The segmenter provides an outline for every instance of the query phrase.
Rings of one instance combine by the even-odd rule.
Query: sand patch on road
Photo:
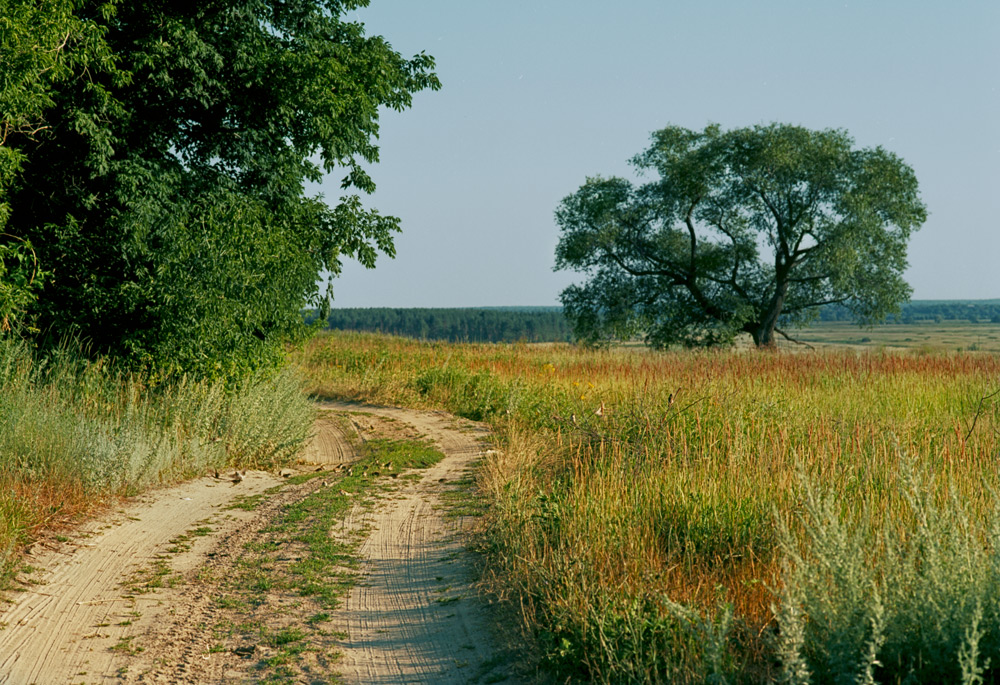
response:
[[[131,641],[170,609],[153,593],[136,595],[128,586],[137,573],[155,564],[159,557],[173,556],[175,570],[200,566],[216,538],[231,534],[250,513],[224,509],[238,497],[258,494],[279,483],[281,479],[264,472],[248,472],[239,484],[205,477],[139,497],[117,512],[84,525],[56,550],[46,550],[29,561],[38,570],[30,575],[32,585],[8,598],[11,604],[0,612],[4,630],[0,631],[0,683],[16,685],[31,683],[96,682],[127,667]],[[176,546],[172,541],[201,526],[213,529],[211,534],[194,538],[198,541],[181,554],[170,554],[167,549]]]

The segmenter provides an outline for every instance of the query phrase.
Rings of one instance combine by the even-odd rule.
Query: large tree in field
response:
[[[699,132],[671,126],[653,134],[651,147],[631,161],[641,173],[655,172],[657,178],[639,187],[622,178],[590,178],[577,192],[563,199],[555,214],[562,233],[556,251],[556,268],[578,270],[589,277],[584,284],[570,286],[561,294],[564,308],[579,338],[590,342],[642,336],[653,346],[680,344],[695,346],[730,343],[740,333],[749,333],[757,347],[771,346],[787,328],[812,321],[820,306],[837,303],[850,308],[861,323],[877,322],[908,298],[910,290],[902,277],[909,237],[927,218],[914,173],[899,157],[881,148],[855,149],[851,137],[842,130],[813,131],[797,126],[776,124],[724,131],[714,124]]]
[[[33,312],[40,329],[56,334],[75,333],[99,353],[109,353],[164,371],[228,376],[277,358],[283,343],[302,331],[302,307],[324,302],[316,281],[323,270],[337,273],[345,255],[372,266],[379,252],[391,255],[399,220],[363,207],[359,193],[371,193],[375,185],[362,164],[378,161],[377,133],[380,108],[405,109],[419,90],[439,87],[430,56],[401,57],[381,36],[370,36],[348,13],[369,3],[365,0],[209,0],[194,3],[151,0],[130,2],[83,0],[64,4],[101,42],[100,62],[65,64],[70,74],[55,80],[44,76],[35,84],[45,111],[30,111],[35,127],[15,126],[3,144],[18,163],[6,186],[7,232],[32,243],[43,269],[50,272]],[[329,202],[305,190],[329,171],[343,178],[341,196]]]

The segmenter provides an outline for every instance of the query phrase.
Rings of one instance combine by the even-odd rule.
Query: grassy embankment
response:
[[[652,354],[641,351],[584,351],[565,346],[436,345],[369,335],[339,334],[317,338],[300,355],[317,393],[396,403],[434,405],[493,424],[503,448],[484,462],[479,485],[490,504],[485,542],[498,589],[520,606],[543,665],[561,676],[602,681],[757,682],[785,675],[790,682],[953,681],[993,678],[1000,661],[1000,530],[996,498],[999,413],[993,400],[979,401],[1000,383],[1000,359],[987,355],[682,353]]]
[[[15,571],[22,548],[43,529],[54,528],[119,496],[134,493],[150,485],[200,474],[210,467],[268,468],[297,452],[311,427],[315,409],[302,395],[301,381],[291,373],[248,378],[227,388],[219,383],[181,381],[152,389],[142,376],[121,374],[105,362],[88,363],[69,351],[41,361],[24,345],[12,340],[0,340],[0,588],[7,584]]]

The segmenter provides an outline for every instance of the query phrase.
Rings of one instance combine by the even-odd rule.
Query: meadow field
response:
[[[1000,662],[1000,525],[997,466],[1000,455],[1000,357],[976,351],[948,352],[917,346],[912,350],[817,350],[794,354],[747,351],[654,353],[631,349],[590,350],[564,345],[463,345],[423,342],[366,334],[338,333],[318,336],[295,356],[315,395],[445,409],[492,425],[498,449],[484,457],[477,483],[487,511],[480,540],[487,585],[516,615],[538,667],[558,678],[602,682],[994,682]]]
[[[1000,353],[1000,324],[983,321],[976,323],[966,320],[947,320],[939,322],[922,321],[906,324],[886,324],[864,329],[850,322],[816,322],[806,329],[792,333],[793,337],[816,348],[837,348],[874,350],[887,349],[897,349],[928,353],[975,351]],[[782,341],[782,347],[797,347],[792,343]]]

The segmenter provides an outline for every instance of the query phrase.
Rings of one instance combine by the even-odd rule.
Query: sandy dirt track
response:
[[[489,674],[493,682],[503,682],[498,673],[490,673],[494,652],[486,624],[487,618],[471,582],[473,573],[466,558],[461,537],[463,518],[442,515],[441,494],[450,488],[450,483],[468,477],[469,466],[481,453],[485,428],[443,413],[367,407],[364,411],[407,423],[436,442],[447,457],[370,512],[354,511],[347,525],[355,524],[358,518],[372,530],[362,547],[362,580],[353,589],[341,611],[333,618],[334,628],[349,635],[340,645],[343,655],[342,676],[346,683],[368,684],[411,683],[464,683]],[[350,405],[326,404],[327,409],[348,410]]]
[[[207,477],[136,499],[120,511],[82,527],[69,542],[31,554],[28,560],[37,570],[23,593],[12,593],[0,615],[0,685],[67,683],[235,683],[259,680],[254,668],[260,647],[235,645],[216,651],[206,628],[220,616],[211,579],[225,576],[279,508],[325,485],[318,478],[299,485],[286,484],[274,474],[251,472],[239,483]],[[399,487],[367,507],[358,505],[331,535],[365,527],[370,533],[360,550],[360,579],[329,623],[341,658],[312,665],[314,674],[324,669],[350,683],[430,683],[503,682],[504,674],[492,646],[487,613],[472,584],[472,566],[462,540],[464,518],[446,515],[440,496],[466,475],[483,448],[484,427],[440,413],[346,404],[322,404],[315,437],[302,459],[325,468],[354,459],[358,443],[378,435],[376,422],[432,439],[446,456],[438,465],[418,473],[420,479],[396,481]],[[140,595],[129,591],[137,576],[157,563],[166,563],[178,583]],[[262,505],[251,511],[229,508],[238,496],[263,495]],[[288,682],[329,682],[326,678]],[[187,541],[178,552],[177,538]]]

